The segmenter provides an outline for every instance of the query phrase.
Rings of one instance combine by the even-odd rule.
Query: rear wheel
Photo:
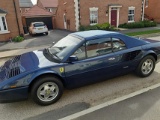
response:
[[[38,79],[36,83],[35,83],[31,89],[31,96],[34,101],[38,104],[41,105],[49,105],[58,101],[62,95],[63,93],[63,86],[62,82],[58,79],[54,77],[44,77],[39,79]]]
[[[136,74],[142,77],[146,77],[150,75],[154,70],[155,66],[155,58],[153,56],[149,55],[145,57],[144,57],[139,64],[136,70]]]

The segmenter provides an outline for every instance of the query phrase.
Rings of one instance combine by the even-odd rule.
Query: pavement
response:
[[[102,108],[93,112],[86,114],[74,119],[75,120],[159,120],[160,118],[160,97],[160,87],[157,88],[131,98],[125,100],[109,106],[105,107]],[[66,119],[64,120],[68,120],[70,119]]]

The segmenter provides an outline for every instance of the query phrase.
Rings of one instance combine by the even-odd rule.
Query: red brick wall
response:
[[[13,0],[3,0],[2,2],[1,0],[0,7],[0,8],[6,10],[7,12],[6,18],[8,29],[9,32],[10,30],[10,33],[4,34],[0,34],[0,41],[7,41],[10,37],[14,38],[15,36],[19,35],[18,26],[17,24],[15,11],[14,7]],[[18,16],[18,22],[20,29],[20,33],[23,33],[23,30],[21,17],[19,5],[19,0],[15,0],[16,4],[17,14],[18,12],[17,18]]]
[[[84,25],[89,25],[90,23],[89,19],[90,13],[89,8],[92,7],[96,7],[100,8],[98,10],[98,23],[100,23],[100,24],[105,22],[109,22],[109,16],[110,15],[106,16],[106,12],[108,9],[108,5],[111,4],[118,4],[123,6],[120,9],[120,15],[119,19],[120,17],[119,23],[121,24],[127,22],[128,22],[128,7],[134,6],[135,8],[135,21],[137,21],[141,20],[141,12],[142,0],[92,0],[88,1],[84,0],[80,0],[80,4],[81,24]]]
[[[132,7],[131,6],[135,7],[135,21],[140,21],[141,19],[141,18],[142,0],[80,0],[80,11],[81,19],[80,21],[81,25],[90,25],[90,20],[89,22],[90,14],[89,8],[94,7],[98,7],[98,23],[102,23],[109,22],[109,16],[110,15],[106,16],[106,12],[109,8],[108,7],[109,4],[118,4],[123,6],[120,9],[120,15],[119,24],[125,23],[128,22],[128,7]],[[57,28],[63,29],[64,28],[63,17],[64,12],[66,9],[67,19],[71,20],[70,21],[70,30],[74,31],[75,29],[75,19],[74,4],[74,0],[59,0],[59,6],[57,12],[56,18],[56,22]],[[67,4],[65,5],[62,3],[67,2]]]
[[[56,22],[55,20],[56,24],[56,27],[60,29],[64,29],[64,25],[63,16],[65,12],[66,16],[66,18],[69,22],[70,20],[70,26],[68,23],[67,28],[69,30],[73,31],[77,30],[74,28],[76,27],[75,24],[75,11],[74,4],[74,0],[59,0],[59,3],[56,16]],[[65,6],[63,3],[65,3],[66,2]]]
[[[148,17],[149,15],[149,18],[153,18],[155,21],[160,23],[160,14],[158,10],[160,9],[160,0],[149,0],[149,4],[148,7],[145,8],[145,13]]]

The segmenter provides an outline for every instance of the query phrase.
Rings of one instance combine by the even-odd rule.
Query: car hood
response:
[[[18,75],[24,72],[28,71],[32,71],[37,69],[42,68],[49,66],[53,66],[58,64],[60,63],[53,62],[48,60],[43,54],[43,50],[39,50],[30,52],[20,55],[16,56],[13,58],[5,62],[3,66],[0,67],[0,82],[2,81]]]

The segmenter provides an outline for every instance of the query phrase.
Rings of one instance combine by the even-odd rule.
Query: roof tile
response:
[[[53,16],[53,14],[52,13],[47,11],[47,10],[36,5],[34,6],[24,13],[21,15],[27,17],[40,16]]]
[[[24,7],[28,8],[33,7],[33,2],[32,4],[31,0],[19,0],[19,3],[20,7]]]

